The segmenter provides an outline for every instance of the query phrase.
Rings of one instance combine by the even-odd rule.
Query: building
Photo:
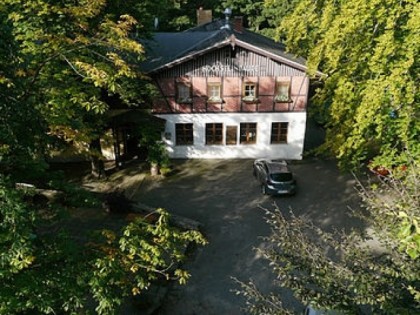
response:
[[[143,69],[154,81],[161,95],[154,100],[152,112],[156,116],[165,120],[164,140],[171,158],[241,158],[274,157],[289,159],[302,159],[307,115],[309,80],[306,71],[305,60],[286,53],[283,45],[263,36],[247,30],[242,26],[242,17],[235,17],[231,22],[227,15],[225,20],[217,20],[205,23],[183,32],[173,33],[155,33],[152,39],[144,42],[149,58],[142,65]]]

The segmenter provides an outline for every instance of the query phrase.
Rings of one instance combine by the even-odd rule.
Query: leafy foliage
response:
[[[142,136],[141,141],[141,145],[147,148],[147,160],[149,163],[158,165],[161,167],[169,167],[169,157],[165,145],[162,140],[161,132],[161,128],[159,124],[146,124],[141,125],[140,128]]]
[[[235,291],[237,295],[243,295],[246,299],[246,305],[245,309],[248,314],[257,315],[290,315],[295,314],[291,311],[290,311],[283,307],[283,304],[280,296],[273,294],[265,295],[261,293],[256,285],[251,281],[246,283],[235,278],[233,279],[239,287],[239,289]]]
[[[246,0],[226,0],[222,2],[223,9],[224,8],[228,7],[232,9],[234,16],[243,16],[245,22],[245,26],[253,31],[258,32],[270,37],[274,38],[276,34],[275,30],[285,16],[291,12],[296,4],[300,0],[262,0],[258,1]]]
[[[262,23],[266,21],[264,14],[263,15],[264,9],[264,1],[254,1],[250,0],[246,1],[242,0],[228,0],[223,2],[223,6],[226,8],[231,8],[233,15],[243,15],[245,18],[246,26],[247,26],[254,31],[258,31]]]
[[[10,173],[22,169],[22,173],[32,167],[28,161],[42,161],[47,150],[52,148],[57,142],[72,143],[87,143],[99,137],[103,131],[106,112],[109,106],[105,101],[103,95],[117,95],[125,104],[132,105],[147,96],[148,84],[136,65],[143,57],[143,48],[139,43],[131,38],[130,33],[138,22],[131,16],[118,11],[104,0],[86,1],[62,1],[58,2],[44,1],[28,1],[6,0],[0,6],[0,30],[2,37],[0,64],[5,66],[0,73],[0,95],[4,102],[0,105],[2,110],[0,136],[0,167],[3,172]]]
[[[0,256],[0,264],[1,268],[0,277],[3,278],[7,277],[30,265],[34,261],[33,252],[30,245],[34,237],[33,230],[32,232],[35,217],[33,212],[28,210],[20,201],[20,197],[19,192],[8,187],[4,178],[0,177],[0,208],[1,212],[0,219],[0,242],[2,249]]]
[[[8,181],[2,180],[0,188],[0,245],[2,249],[0,256],[0,279],[2,283],[0,290],[0,314],[43,313],[71,313],[90,312],[94,306],[98,314],[114,314],[126,296],[139,294],[156,281],[178,280],[180,284],[185,284],[189,277],[188,272],[180,268],[179,263],[184,259],[184,250],[189,243],[206,244],[203,237],[198,231],[181,231],[169,225],[167,212],[161,209],[150,218],[138,218],[124,227],[120,233],[108,230],[102,231],[100,240],[78,239],[65,228],[67,222],[57,215],[57,204],[50,209],[29,206],[21,191],[13,189]],[[91,296],[96,303],[92,305]]]
[[[372,226],[376,228],[376,233],[382,236],[384,241],[388,243],[389,238],[389,245],[396,251],[403,252],[415,261],[420,258],[420,196],[419,192],[420,182],[418,162],[412,158],[410,163],[402,168],[395,168],[388,177],[383,177],[379,184],[372,184],[369,190],[360,185],[360,193],[363,199],[363,203],[370,215],[368,219]]]
[[[319,1],[303,0],[298,2],[293,13],[284,18],[278,29],[278,36],[284,36],[289,49],[297,54],[308,57],[308,64],[312,72],[318,68],[327,75],[324,79],[324,87],[318,93],[315,100],[318,111],[327,115],[327,140],[323,148],[339,158],[342,166],[356,169],[361,162],[376,156],[375,163],[387,166],[405,164],[405,150],[412,156],[419,156],[419,93],[418,89],[420,9],[417,1],[371,1],[364,0],[340,1]]]
[[[99,302],[96,311],[100,314],[106,314],[114,311],[117,305],[121,304],[121,297],[131,294],[136,295],[149,288],[152,283],[158,280],[177,280],[181,284],[185,284],[190,276],[186,271],[177,268],[177,264],[183,260],[186,245],[191,242],[203,245],[207,243],[198,231],[181,231],[168,227],[169,214],[160,208],[156,213],[157,219],[153,225],[140,218],[129,224],[124,229],[119,239],[113,231],[105,231],[101,232],[106,241],[99,247],[100,255],[95,261],[93,274],[89,283],[95,299]]]
[[[57,307],[67,311],[78,309],[85,293],[81,287],[73,285],[83,280],[78,275],[82,276],[80,265],[76,262],[81,254],[62,233],[45,236],[39,228],[46,222],[36,212],[34,206],[30,207],[24,199],[22,191],[12,188],[9,181],[2,179],[0,183],[0,230],[1,237],[0,244],[2,250],[0,268],[0,277],[2,284],[0,291],[0,314],[7,314],[21,313],[28,310],[46,313],[51,313]]]
[[[418,224],[420,219],[419,186],[419,178],[418,165],[414,164],[404,171],[404,182],[392,176],[384,182],[376,183],[371,188],[359,187],[367,211],[357,214],[370,224],[371,232],[354,231],[350,233],[338,232],[328,233],[315,226],[309,221],[301,217],[296,217],[292,214],[288,218],[277,208],[272,211],[266,210],[267,222],[272,226],[272,234],[264,240],[271,245],[258,251],[269,261],[280,286],[291,289],[296,297],[305,305],[310,304],[320,309],[331,310],[341,310],[350,314],[361,314],[368,312],[375,314],[416,314],[420,307],[419,281],[420,267],[419,261],[420,239],[420,230]],[[280,298],[275,295],[266,296],[260,293],[253,283],[240,283],[241,287],[240,291],[247,299],[248,311],[252,314],[283,314],[285,311],[279,302]],[[373,238],[379,245],[372,249],[367,242]]]
[[[125,296],[143,291],[158,277],[179,279],[184,284],[188,278],[187,271],[169,268],[182,260],[181,248],[190,242],[206,243],[198,232],[182,232],[167,224],[167,213],[162,210],[157,215],[157,221],[152,223],[139,220],[128,225],[121,236],[114,231],[115,243],[110,237],[94,242],[74,237],[66,227],[62,215],[63,205],[52,204],[40,205],[14,188],[14,182],[40,179],[46,167],[44,160],[48,151],[62,144],[78,144],[81,149],[88,151],[103,133],[109,107],[107,100],[115,97],[126,106],[138,106],[149,96],[151,82],[139,71],[138,64],[144,57],[143,47],[131,36],[134,30],[139,37],[147,36],[152,26],[153,16],[158,9],[167,10],[160,2],[150,1],[65,0],[61,1],[35,0],[5,0],[0,3],[0,122],[0,173],[9,175],[9,179],[0,178],[0,278],[2,285],[0,289],[0,314],[74,313],[89,312],[92,305],[92,296],[97,305],[97,311],[102,314],[115,313]],[[66,185],[59,187],[73,196],[64,200],[70,205],[95,206],[95,200],[82,191]]]
[[[329,153],[338,158],[343,168],[358,169],[360,164],[372,159],[370,166],[382,166],[392,172],[384,181],[369,188],[361,188],[361,193],[367,212],[363,217],[372,226],[375,239],[381,244],[381,252],[377,253],[362,244],[371,237],[362,233],[326,233],[302,218],[286,218],[279,210],[267,211],[268,222],[272,227],[272,235],[266,240],[273,246],[261,252],[270,262],[281,286],[291,288],[300,301],[324,309],[339,309],[353,314],[371,311],[376,314],[410,314],[418,312],[420,298],[418,282],[419,266],[419,209],[418,190],[419,124],[418,59],[419,51],[420,7],[416,1],[377,1],[355,0],[348,1],[318,0],[278,1],[266,0],[258,15],[267,16],[268,25],[277,24],[276,34],[269,29],[262,32],[282,40],[293,53],[307,57],[311,75],[318,69],[326,74],[322,79],[323,87],[317,91],[311,110],[326,123],[327,140],[319,152]],[[278,295],[262,295],[252,282],[246,283],[240,282],[240,292],[247,298],[247,310],[252,314],[286,314]],[[252,12],[253,4],[238,0],[228,2],[247,12]],[[256,29],[263,24],[255,23]]]

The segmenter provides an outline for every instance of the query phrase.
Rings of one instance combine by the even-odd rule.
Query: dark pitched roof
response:
[[[146,49],[148,59],[142,64],[142,68],[145,72],[150,73],[169,67],[210,51],[228,45],[233,45],[245,48],[263,55],[267,55],[274,60],[284,63],[292,67],[306,71],[306,60],[285,52],[285,46],[266,37],[248,30],[244,29],[240,32],[235,31],[230,23],[228,28],[225,21],[219,19],[190,29],[183,32],[173,33],[155,33],[151,39],[142,42]]]
[[[219,30],[220,31],[200,32],[190,32],[168,33],[155,33],[152,39],[143,42],[144,47],[145,46],[148,57],[147,61],[142,64],[142,69],[147,72],[152,72],[170,63],[183,57],[191,55],[207,49],[218,43],[222,43],[226,41],[227,33]]]

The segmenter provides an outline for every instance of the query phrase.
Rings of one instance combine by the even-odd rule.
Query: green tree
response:
[[[138,64],[144,56],[143,47],[129,35],[138,21],[128,15],[116,10],[104,0],[75,2],[65,1],[54,3],[47,1],[28,1],[6,0],[0,6],[2,42],[0,92],[3,100],[1,120],[5,123],[1,130],[1,167],[3,172],[14,170],[25,169],[26,161],[42,160],[47,148],[59,142],[88,143],[98,138],[102,132],[105,114],[109,106],[102,95],[117,95],[126,105],[134,105],[144,100],[150,90],[148,82],[138,69]]]
[[[219,6],[220,0],[203,0],[198,2],[190,0],[178,0],[174,1],[169,1],[168,9],[165,14],[160,20],[160,26],[159,30],[164,31],[179,31],[194,27],[197,25],[197,9],[202,8],[208,10],[212,10],[213,19],[218,17],[217,15],[222,11]]]
[[[279,209],[267,212],[268,223],[272,226],[272,235],[265,240],[272,245],[261,252],[269,261],[281,286],[290,288],[301,302],[325,309],[338,309],[353,314],[371,311],[375,314],[410,314],[418,312],[420,301],[419,287],[420,213],[418,194],[419,120],[418,64],[420,27],[420,7],[417,1],[370,1],[360,0],[342,1],[322,0],[318,1],[302,0],[287,3],[292,6],[285,11],[281,1],[266,0],[264,4],[283,18],[277,21],[276,38],[282,39],[293,53],[307,57],[310,75],[316,70],[324,71],[323,83],[314,100],[315,112],[323,116],[327,131],[327,141],[320,151],[330,153],[339,159],[341,166],[356,169],[367,160],[374,158],[373,164],[386,166],[391,174],[383,183],[360,189],[366,211],[362,216],[374,231],[369,235],[360,230],[349,233],[326,233],[302,218],[284,216]],[[280,297],[274,294],[268,296],[261,294],[253,283],[241,283],[239,292],[247,298],[248,311],[253,314],[282,314],[291,312],[283,308]],[[376,252],[364,244],[373,236],[381,245],[381,252]]]
[[[360,193],[363,200],[364,209],[358,214],[373,232],[355,231],[348,233],[340,232],[328,233],[315,226],[305,218],[286,215],[277,208],[273,211],[266,211],[267,221],[272,226],[272,234],[264,240],[271,246],[265,246],[259,251],[269,262],[280,286],[290,288],[297,299],[305,305],[310,304],[318,308],[328,310],[335,309],[351,314],[416,314],[420,307],[420,288],[419,284],[420,266],[420,228],[419,167],[414,161],[408,168],[381,182],[373,184],[369,187],[360,186]],[[281,303],[281,297],[274,294],[268,296],[261,294],[253,283],[240,283],[240,293],[244,294],[248,302],[248,311],[252,314],[282,314],[286,312]],[[376,239],[376,245],[370,248],[368,240]],[[403,174],[404,180],[398,179]]]
[[[225,8],[231,8],[233,16],[242,16],[244,21],[244,26],[255,32],[257,32],[269,37],[274,38],[276,37],[276,29],[284,17],[288,15],[292,11],[299,0],[262,0],[258,1],[246,0],[223,0],[218,8],[218,13],[222,13]]]
[[[121,8],[111,1],[102,0],[60,1],[36,0],[5,0],[0,3],[0,247],[0,314],[66,313],[89,312],[93,299],[97,312],[101,314],[115,313],[122,300],[129,294],[140,293],[158,277],[177,279],[184,284],[188,277],[188,272],[172,268],[184,258],[180,249],[190,242],[205,243],[198,232],[179,231],[168,224],[168,214],[164,211],[159,211],[152,222],[139,219],[117,232],[103,232],[104,238],[91,242],[75,238],[66,228],[62,217],[66,212],[62,204],[37,204],[30,190],[26,193],[14,187],[16,182],[33,178],[39,179],[44,168],[44,156],[60,142],[86,145],[95,142],[102,133],[106,113],[109,107],[104,96],[114,96],[127,105],[136,105],[150,95],[149,83],[137,66],[144,56],[143,47],[131,36],[134,29],[140,36],[147,36],[148,29],[121,9],[130,8],[129,12],[141,18],[143,10],[158,6],[154,1],[144,1],[136,7],[137,1],[125,1]],[[66,200],[70,206],[68,198],[73,198],[74,194],[66,194]],[[148,14],[145,24],[150,23]]]
[[[13,31],[12,25],[7,20],[8,17],[5,8],[5,3],[0,3],[0,36],[2,40],[0,42],[0,146],[0,173],[18,172],[22,169],[30,168],[34,169],[31,157],[36,155],[44,147],[43,143],[39,138],[44,129],[43,120],[39,119],[38,112],[27,102],[22,102],[20,99],[23,83],[14,79],[21,75],[16,70],[16,65],[19,61],[16,53],[18,49],[18,43],[14,40],[12,31]]]
[[[419,127],[419,75],[420,5],[416,0],[396,1],[374,1],[362,0],[340,1],[324,0],[320,1],[300,0],[293,12],[282,20],[277,30],[277,37],[284,37],[287,47],[294,53],[307,57],[311,73],[317,68],[326,74],[323,88],[319,90],[314,101],[314,110],[324,115],[327,129],[326,143],[321,149],[331,153],[339,159],[341,166],[355,168],[368,159],[376,156],[374,164],[381,164],[389,167],[393,164],[405,164],[405,152],[414,157],[420,156]]]
[[[190,276],[187,271],[180,269],[177,265],[183,260],[186,247],[189,243],[196,243],[204,246],[207,242],[198,231],[183,231],[169,226],[169,214],[162,209],[158,209],[156,213],[150,216],[157,216],[156,222],[152,224],[145,219],[138,219],[126,226],[119,238],[113,231],[102,231],[106,241],[106,245],[100,245],[100,254],[94,263],[94,270],[89,282],[90,288],[98,305],[96,309],[99,314],[113,313],[121,303],[121,297],[139,294],[143,291],[148,289],[153,282],[159,280],[176,280],[181,284],[185,284]]]
[[[223,2],[223,8],[231,8],[233,16],[243,16],[244,18],[245,26],[250,29],[254,31],[258,31],[261,29],[262,25],[266,20],[264,14],[263,15],[264,9],[264,0],[259,1],[245,0],[228,0]]]
[[[178,264],[184,259],[184,251],[189,243],[205,244],[206,242],[198,231],[182,231],[169,225],[167,212],[161,209],[145,218],[140,217],[118,231],[102,230],[98,237],[80,240],[67,229],[64,219],[58,215],[57,204],[42,207],[27,203],[29,191],[25,196],[23,191],[14,189],[10,182],[0,178],[0,280],[2,284],[0,288],[0,314],[45,313],[87,313],[95,309],[98,314],[115,314],[126,297],[140,294],[156,281],[178,280],[180,284],[185,284],[189,276],[188,272],[179,268]]]

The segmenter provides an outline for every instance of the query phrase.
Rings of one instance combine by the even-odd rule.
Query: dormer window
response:
[[[219,83],[210,83],[207,85],[208,101],[209,102],[222,102],[221,93],[221,84]]]
[[[192,88],[191,83],[185,82],[179,82],[177,85],[177,102],[180,103],[191,103],[192,101]]]
[[[242,100],[246,102],[252,102],[257,101],[257,83],[255,83],[247,82],[243,84],[243,87]]]
[[[276,85],[276,90],[275,101],[278,102],[290,102],[290,82],[277,82]]]

